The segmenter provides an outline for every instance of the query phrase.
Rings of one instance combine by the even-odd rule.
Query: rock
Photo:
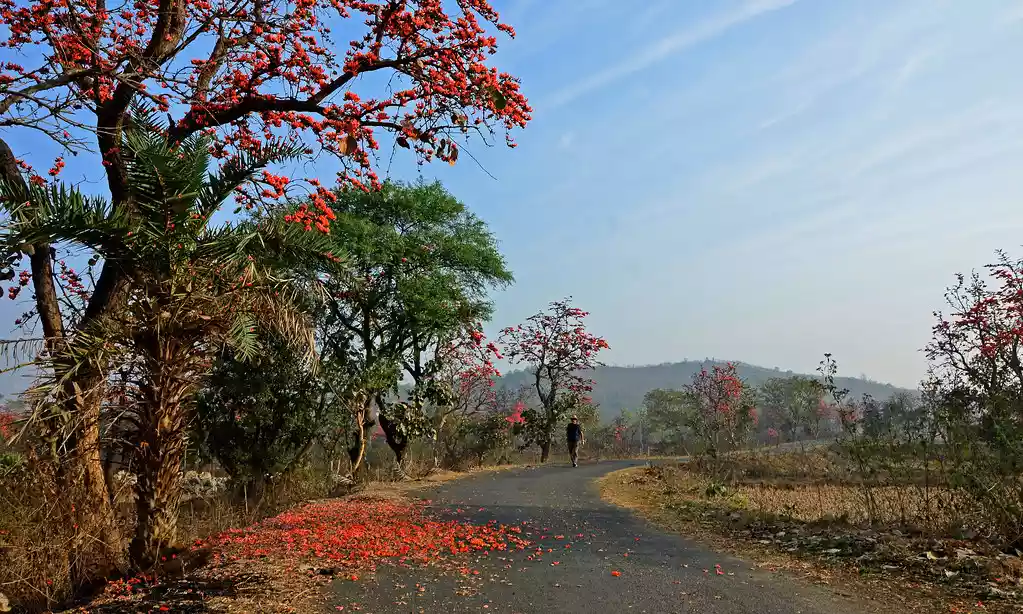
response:
[[[0,612],[10,612],[11,610],[10,604],[8,598],[2,593],[0,593]]]
[[[829,555],[837,554],[841,552],[841,548],[832,548],[824,551],[825,554],[831,554]]]
[[[1014,596],[1015,592],[1010,591],[1006,591],[993,586],[988,586],[987,589],[988,595],[995,597],[1005,598]]]

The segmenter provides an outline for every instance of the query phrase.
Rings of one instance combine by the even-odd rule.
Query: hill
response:
[[[723,365],[721,361],[687,361],[646,366],[607,366],[596,369],[590,377],[596,381],[592,397],[599,405],[602,417],[609,418],[616,416],[623,409],[634,409],[641,406],[644,395],[651,390],[659,388],[669,388],[676,389],[691,381],[692,376],[702,367],[710,368],[714,364]],[[848,389],[855,399],[867,394],[878,399],[885,399],[897,392],[915,392],[891,385],[860,378],[836,377],[836,383],[839,387]],[[797,375],[791,371],[785,371],[736,362],[739,374],[749,385],[757,386],[771,378]],[[517,387],[530,383],[530,376],[524,371],[512,371],[507,373],[497,382],[501,387]]]

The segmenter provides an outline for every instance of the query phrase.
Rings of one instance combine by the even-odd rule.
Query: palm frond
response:
[[[241,313],[234,318],[228,331],[227,342],[241,360],[248,361],[256,357],[260,348],[259,339],[254,319],[248,313]]]
[[[309,264],[328,265],[344,259],[344,254],[331,252],[336,242],[327,235],[317,232],[308,232],[299,226],[276,218],[270,218],[258,221],[208,230],[196,247],[194,258],[199,261],[213,261],[240,264],[244,262],[256,262],[262,266],[283,271],[299,269]]]
[[[22,244],[65,241],[75,242],[89,247],[109,258],[124,257],[131,249],[131,228],[128,218],[121,212],[112,209],[104,199],[83,195],[78,189],[61,184],[45,186],[29,185],[27,195],[22,186],[0,181],[0,198],[10,213],[11,219],[0,232],[0,243],[12,247]]]

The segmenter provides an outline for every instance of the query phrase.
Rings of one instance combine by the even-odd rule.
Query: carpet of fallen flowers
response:
[[[345,568],[371,568],[380,560],[393,559],[400,563],[432,563],[442,556],[484,551],[502,551],[510,548],[523,549],[530,543],[521,537],[521,527],[504,527],[493,522],[483,525],[474,525],[456,521],[441,521],[427,518],[422,509],[426,503],[415,503],[359,500],[355,501],[329,501],[309,504],[286,512],[245,529],[233,529],[196,544],[213,546],[215,558],[251,559],[261,557],[322,559]]]
[[[316,588],[335,577],[358,582],[360,573],[371,572],[380,564],[440,566],[465,573],[459,555],[524,550],[531,544],[523,537],[521,527],[500,525],[494,522],[481,525],[431,518],[423,510],[430,503],[366,499],[320,501],[306,504],[242,529],[232,529],[196,542],[181,558],[188,559],[201,552],[206,565],[183,573],[134,577],[109,583],[101,596],[76,612],[210,612],[214,611],[275,612],[295,611],[301,596],[315,597]]]

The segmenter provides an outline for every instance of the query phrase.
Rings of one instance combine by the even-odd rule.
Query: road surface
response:
[[[779,574],[753,570],[750,564],[718,554],[681,537],[659,531],[628,511],[601,501],[594,479],[611,471],[644,463],[635,461],[609,461],[572,467],[566,464],[495,472],[455,481],[424,495],[438,514],[478,523],[494,520],[507,525],[527,524],[530,540],[541,544],[540,558],[533,549],[466,557],[464,566],[480,574],[382,566],[372,578],[361,578],[357,583],[344,578],[334,581],[324,612],[397,613],[472,613],[531,614],[667,613],[850,614],[875,611],[870,606]]]

